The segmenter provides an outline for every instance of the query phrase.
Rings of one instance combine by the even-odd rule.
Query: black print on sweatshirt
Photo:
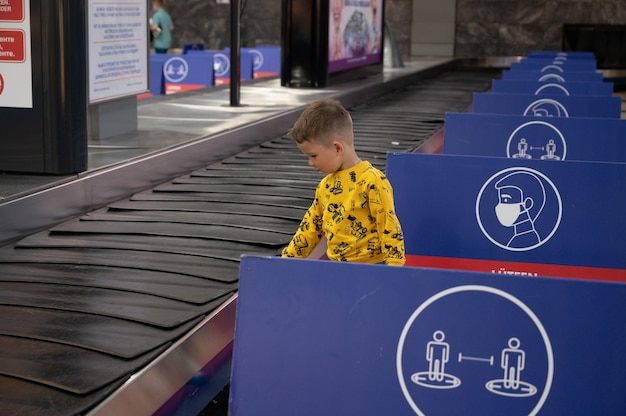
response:
[[[330,192],[335,195],[341,194],[343,192],[343,188],[340,180],[336,178],[335,182],[331,188],[330,186],[329,192]]]
[[[367,228],[362,225],[361,221],[358,221],[357,218],[351,215],[347,215],[349,216],[347,217],[350,222],[350,234],[355,237],[357,241],[363,238],[367,235],[368,231]]]
[[[342,203],[338,203],[336,204],[329,204],[327,210],[328,208],[328,212],[332,213],[332,220],[336,223],[338,223],[342,221],[344,217],[346,210]]]

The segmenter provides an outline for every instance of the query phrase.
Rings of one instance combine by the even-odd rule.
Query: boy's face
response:
[[[328,147],[315,142],[306,141],[297,145],[301,152],[308,156],[308,164],[316,170],[327,174],[339,171],[343,163],[343,147],[339,142],[335,141]]]

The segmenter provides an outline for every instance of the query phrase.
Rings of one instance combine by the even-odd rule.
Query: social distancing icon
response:
[[[522,397],[531,396],[537,393],[537,388],[532,384],[522,380],[522,373],[525,367],[525,352],[520,346],[520,340],[516,337],[511,337],[508,342],[508,346],[502,350],[500,364],[503,374],[502,378],[490,380],[485,384],[485,388],[492,393],[512,397]],[[429,370],[415,373],[411,376],[411,380],[416,384],[426,388],[441,389],[449,389],[459,387],[462,382],[460,378],[446,372],[445,368],[450,359],[450,343],[444,342],[445,334],[443,330],[436,330],[433,335],[433,340],[428,342],[426,348],[426,358]],[[492,367],[495,363],[494,356],[484,357],[471,357],[458,352],[458,362],[469,361],[483,362]]]
[[[174,83],[178,83],[183,81],[187,76],[189,72],[189,67],[187,62],[185,59],[178,57],[173,57],[168,60],[164,65],[163,70],[164,75],[167,81]]]
[[[506,145],[506,151],[507,157],[517,159],[535,159],[555,161],[565,160],[567,152],[567,143],[564,135],[559,129],[549,122],[543,121],[531,121],[519,125],[510,135]]]
[[[468,285],[449,288],[434,295],[421,304],[409,318],[400,336],[396,359],[398,377],[404,397],[416,414],[432,416],[458,414],[458,409],[472,409],[472,414],[537,415],[550,392],[554,369],[554,360],[550,339],[539,317],[521,300],[507,292],[492,287]]]

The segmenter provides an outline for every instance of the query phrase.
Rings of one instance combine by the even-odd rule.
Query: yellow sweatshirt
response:
[[[370,263],[383,263],[393,265],[403,265],[405,261],[403,235],[399,221],[395,214],[392,186],[382,172],[374,167],[367,161],[363,161],[352,168],[327,175],[318,185],[313,203],[304,216],[297,231],[289,244],[282,252],[282,257],[307,257],[321,240],[322,236],[326,236],[328,242],[327,255],[331,260]]]

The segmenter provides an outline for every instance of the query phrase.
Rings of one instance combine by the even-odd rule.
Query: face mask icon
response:
[[[495,208],[495,212],[499,222],[506,227],[511,227],[515,223],[522,211],[522,206],[518,203],[498,203]]]
[[[484,235],[494,244],[504,249],[512,251],[524,251],[531,250],[540,246],[552,236],[558,227],[562,211],[562,205],[558,191],[550,179],[538,171],[524,167],[510,167],[494,174],[483,184],[476,201],[476,217],[479,226]]]

